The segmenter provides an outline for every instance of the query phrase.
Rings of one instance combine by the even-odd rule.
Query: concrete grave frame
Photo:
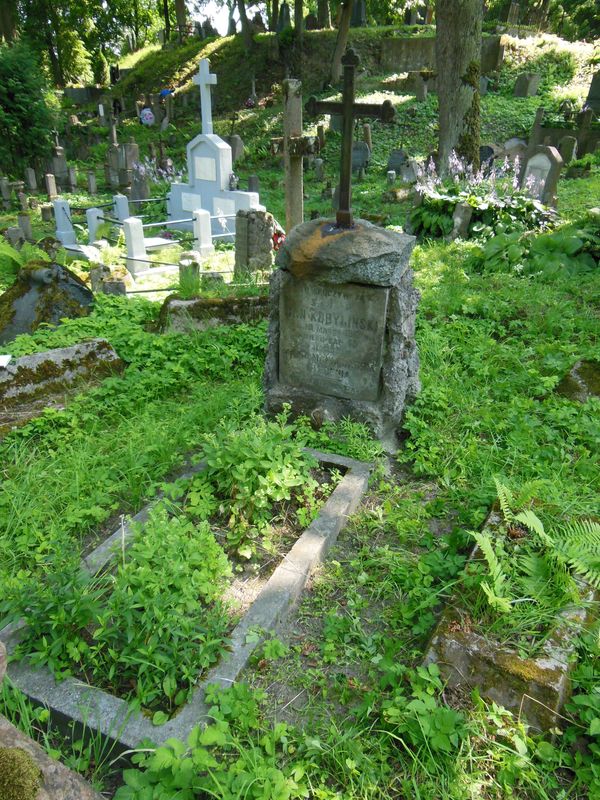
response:
[[[372,464],[309,449],[322,465],[345,469],[345,474],[326,502],[316,519],[306,528],[272,574],[258,596],[231,633],[231,653],[210,670],[196,687],[191,698],[172,719],[162,726],[153,726],[150,719],[131,709],[128,702],[71,677],[58,683],[47,668],[35,668],[24,661],[12,662],[7,670],[11,681],[35,703],[48,707],[54,721],[59,725],[74,721],[77,725],[97,732],[114,743],[118,752],[134,748],[145,738],[160,744],[172,736],[184,740],[194,727],[208,721],[208,708],[204,701],[205,689],[210,683],[228,687],[237,679],[263,638],[247,637],[250,631],[270,632],[277,629],[298,600],[312,571],[321,563],[351,514],[356,510],[367,487]],[[120,527],[83,560],[82,568],[93,574],[107,565],[124,537],[126,542],[134,535],[130,523],[146,521],[160,496],[134,516],[129,524]],[[17,621],[0,630],[0,640],[5,642],[9,651],[13,650],[25,625]],[[188,478],[203,471],[207,465],[203,461],[180,477]]]

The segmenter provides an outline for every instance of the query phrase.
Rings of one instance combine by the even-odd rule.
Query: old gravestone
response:
[[[400,174],[402,166],[407,162],[408,157],[407,152],[402,149],[393,149],[390,153],[387,164],[386,172],[392,170],[396,172],[396,174]]]
[[[355,220],[352,227],[344,228],[329,220],[318,219],[296,226],[288,236],[277,258],[278,267],[271,277],[269,346],[265,369],[266,410],[273,413],[289,402],[294,413],[309,414],[315,422],[349,416],[367,423],[389,450],[397,448],[397,434],[406,404],[412,400],[419,390],[418,357],[414,336],[415,317],[418,294],[414,287],[408,262],[414,243],[413,237],[379,228],[363,220]]]
[[[536,95],[541,81],[541,75],[534,73],[523,73],[517,77],[513,94],[514,97],[530,97]]]
[[[556,206],[556,198],[557,186],[563,161],[557,149],[551,146],[539,145],[531,149],[524,162],[521,173],[520,186],[532,196],[547,205]]]
[[[586,105],[592,108],[595,113],[600,115],[600,69],[593,76],[592,80],[586,101]]]
[[[363,141],[358,141],[353,143],[352,148],[352,171],[357,172],[362,169],[366,169],[370,163],[371,151],[367,143]]]
[[[17,280],[0,298],[0,343],[10,341],[22,333],[30,333],[36,330],[41,323],[59,324],[62,318],[79,317],[89,315],[93,301],[93,294],[76,275],[60,265],[48,262],[35,262],[28,267],[20,270]]]
[[[271,270],[273,263],[273,239],[276,229],[276,224],[274,218],[269,212],[257,210],[238,210],[236,220],[235,273],[242,274],[259,270]]]

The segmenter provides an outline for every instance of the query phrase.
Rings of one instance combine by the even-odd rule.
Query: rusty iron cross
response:
[[[314,96],[309,98],[305,107],[309,116],[317,116],[323,114],[342,114],[342,144],[340,165],[339,203],[336,217],[337,227],[350,228],[353,224],[351,205],[351,184],[354,119],[364,117],[380,118],[383,122],[392,122],[395,112],[390,100],[386,100],[381,105],[354,103],[354,89],[355,69],[361,61],[353,49],[348,47],[342,59],[343,71],[343,81],[342,102],[318,101]]]

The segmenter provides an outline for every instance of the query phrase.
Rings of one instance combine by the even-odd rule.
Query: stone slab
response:
[[[188,332],[192,330],[204,330],[221,325],[247,324],[267,317],[269,312],[269,301],[267,297],[213,298],[198,298],[187,300],[181,300],[174,297],[169,297],[164,301],[159,317],[159,323],[162,331]]]
[[[280,316],[281,326],[279,364],[279,377],[281,381],[339,397],[361,400],[375,400],[379,397],[385,327],[389,292],[389,288],[352,285],[328,285],[292,278],[283,287],[280,296]]]
[[[309,576],[322,560],[357,507],[366,489],[372,465],[339,456],[311,451],[322,464],[342,467],[347,470],[316,518],[299,538],[265,585],[255,601],[231,634],[231,653],[212,669],[198,685],[190,701],[165,725],[154,727],[148,718],[137,712],[125,701],[73,679],[57,682],[48,669],[32,667],[24,661],[11,663],[8,672],[12,682],[33,701],[47,706],[56,722],[70,720],[97,732],[114,744],[118,752],[136,747],[145,737],[159,744],[171,737],[185,740],[192,728],[209,722],[209,708],[204,702],[205,687],[212,683],[228,687],[235,681],[262,640],[247,635],[257,630],[272,631],[282,624],[299,598]],[[0,632],[0,638],[6,641],[10,650],[18,637],[18,630],[7,634],[5,629]],[[103,545],[103,555],[93,559],[94,566],[105,563],[111,552]],[[120,540],[121,528],[112,535],[115,544]],[[139,514],[149,512],[149,506]]]

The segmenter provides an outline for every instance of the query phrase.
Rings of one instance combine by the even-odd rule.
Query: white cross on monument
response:
[[[213,132],[210,85],[216,85],[217,81],[217,75],[210,73],[210,64],[208,59],[205,58],[200,60],[198,72],[193,78],[193,82],[200,87],[201,114],[202,120],[202,134],[212,134]]]

